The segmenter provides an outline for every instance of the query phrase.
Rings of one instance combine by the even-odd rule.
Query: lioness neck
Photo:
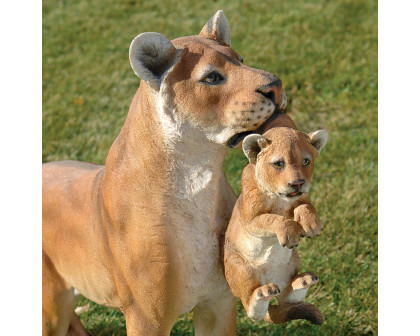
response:
[[[169,190],[172,194],[172,201],[176,203],[173,208],[183,210],[178,214],[180,225],[185,217],[193,219],[196,228],[202,227],[208,229],[209,226],[219,231],[216,227],[221,222],[216,219],[219,203],[220,192],[223,176],[222,167],[227,147],[222,145],[211,142],[203,131],[197,129],[188,122],[176,117],[182,115],[182,111],[176,111],[174,106],[169,103],[165,87],[157,98],[159,120],[164,132],[164,150],[169,160],[167,171],[170,177],[169,184]],[[175,224],[179,221],[174,220]]]
[[[113,144],[106,161],[105,185],[115,185],[115,179],[129,183],[118,183],[124,190],[124,194],[137,198],[138,193],[147,193],[151,202],[161,202],[164,197],[160,191],[171,194],[171,198],[175,199],[181,209],[190,211],[192,216],[210,216],[216,212],[216,199],[222,174],[223,161],[227,148],[210,142],[205,136],[190,135],[194,130],[180,124],[178,120],[173,120],[174,113],[168,105],[163,103],[159,94],[142,83],[131,104],[127,119],[119,135]],[[144,181],[153,181],[153,186],[139,187]],[[197,209],[210,209],[205,213],[198,214]],[[207,204],[194,204],[198,202]]]

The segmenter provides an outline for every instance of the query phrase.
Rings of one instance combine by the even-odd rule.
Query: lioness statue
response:
[[[256,134],[248,135],[243,142],[243,150],[249,161],[242,174],[242,192],[237,201],[227,229],[224,250],[224,262],[226,278],[233,294],[241,299],[249,317],[254,321],[263,320],[274,323],[281,323],[296,319],[306,319],[316,324],[322,324],[323,316],[314,305],[303,302],[309,287],[318,282],[318,277],[312,273],[298,273],[300,260],[297,251],[293,248],[298,245],[300,236],[310,237],[320,234],[322,225],[310,200],[309,194],[310,184],[314,168],[314,161],[327,142],[328,133],[322,130],[307,134],[298,131],[291,120],[286,114],[279,119],[284,119],[284,124],[293,127],[273,127],[262,135]],[[278,305],[269,305],[270,299],[277,297]]]
[[[223,160],[228,147],[238,146],[244,137],[271,119],[276,108],[284,108],[287,101],[279,79],[273,74],[244,65],[241,56],[230,48],[231,38],[229,23],[221,10],[207,22],[198,36],[183,37],[170,41],[160,34],[151,32],[138,35],[131,43],[129,55],[133,70],[142,80],[132,102],[123,128],[111,147],[104,166],[74,161],[53,162],[43,165],[43,335],[60,335],[77,332],[85,334],[73,310],[74,290],[100,304],[121,309],[126,317],[127,335],[168,335],[180,314],[193,310],[195,335],[235,335],[235,301],[223,274],[220,243],[226,229],[236,198],[222,171]]]

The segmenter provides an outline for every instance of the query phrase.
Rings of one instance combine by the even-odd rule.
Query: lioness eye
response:
[[[302,164],[304,167],[309,165],[310,164],[310,160],[308,159],[304,159],[302,163]]]
[[[278,168],[284,168],[284,162],[282,161],[276,161],[278,162],[274,162],[274,165]]]
[[[214,85],[220,84],[224,79],[224,77],[218,73],[216,72],[212,72],[203,79],[202,82]]]

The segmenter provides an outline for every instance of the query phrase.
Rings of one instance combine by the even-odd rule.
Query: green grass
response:
[[[302,262],[301,271],[315,271],[322,281],[310,291],[306,301],[316,304],[324,314],[324,325],[315,326],[303,321],[295,321],[279,326],[251,322],[238,302],[237,335],[377,335],[378,276],[377,267],[377,88],[377,1],[354,0],[286,1],[269,0],[263,1],[110,1],[59,1],[43,0],[43,161],[71,159],[102,163],[126,116],[130,102],[139,84],[138,78],[132,72],[128,59],[128,48],[134,36],[145,31],[157,31],[171,39],[180,36],[197,34],[207,20],[218,9],[223,9],[229,20],[232,31],[232,47],[243,56],[246,64],[275,73],[282,79],[290,101],[288,110],[300,129],[307,132],[322,128],[328,129],[330,140],[317,163],[312,190],[313,202],[326,226],[321,236],[315,239],[303,239],[299,247]],[[122,313],[92,304],[90,310],[81,315],[82,322],[93,335],[125,335],[125,323]],[[240,151],[230,150],[226,158],[224,169],[229,181],[238,194],[240,189],[240,175],[246,160]],[[191,314],[182,315],[172,330],[172,335],[193,335]]]

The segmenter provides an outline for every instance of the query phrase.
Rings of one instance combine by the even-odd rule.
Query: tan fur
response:
[[[318,282],[318,277],[312,273],[299,273],[299,257],[297,251],[292,248],[297,246],[301,235],[310,237],[320,234],[322,225],[309,198],[309,187],[314,167],[314,160],[327,141],[326,131],[315,132],[308,135],[298,131],[289,117],[284,114],[273,125],[277,126],[266,131],[263,135],[249,135],[244,139],[243,148],[250,162],[244,169],[242,176],[242,192],[237,201],[226,234],[224,253],[225,275],[233,294],[241,299],[249,317],[256,321],[262,319],[274,323],[280,323],[303,318],[317,324],[322,323],[322,315],[314,305],[302,303],[309,287]],[[278,306],[269,306],[269,300],[277,297]],[[305,168],[302,161],[308,158],[312,161]],[[279,161],[285,162],[281,169],[273,164]],[[297,190],[303,194],[295,194]],[[301,184],[295,185],[296,180]]]
[[[104,166],[74,161],[52,162],[43,165],[43,335],[62,335],[79,327],[73,311],[74,289],[95,302],[122,310],[126,318],[128,335],[168,335],[179,314],[194,310],[195,335],[235,335],[235,301],[224,278],[220,261],[220,240],[224,233],[236,199],[222,171],[228,140],[237,133],[257,129],[274,112],[274,102],[257,90],[279,80],[273,74],[245,66],[237,53],[230,48],[230,29],[223,12],[219,11],[207,24],[199,36],[184,37],[169,41],[159,33],[143,33],[133,40],[130,50],[130,59],[133,69],[143,80],[131,104],[125,124],[110,150]],[[225,78],[222,85],[207,85],[201,81],[214,70]]]

